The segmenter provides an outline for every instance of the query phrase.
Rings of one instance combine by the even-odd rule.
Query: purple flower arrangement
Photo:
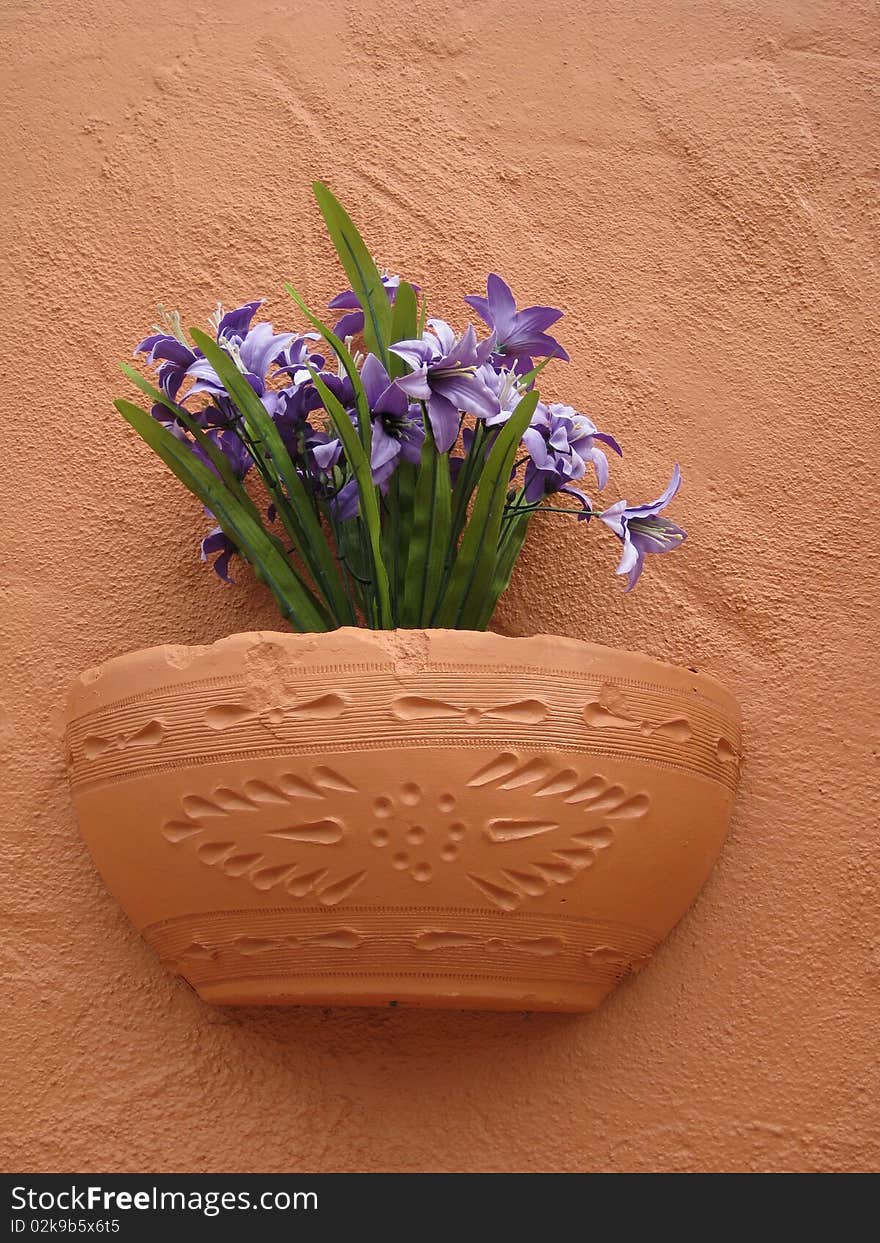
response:
[[[615,534],[623,547],[617,571],[634,588],[647,554],[671,551],[686,534],[662,514],[681,484],[678,465],[664,493],[654,503],[595,505],[584,488],[601,492],[609,480],[608,452],[622,455],[616,440],[570,406],[541,400],[536,381],[546,364],[569,356],[549,331],[563,312],[543,305],[518,309],[509,285],[492,273],[485,293],[464,298],[484,325],[456,330],[442,319],[428,318],[418,286],[379,271],[349,216],[325,186],[315,183],[316,198],[351,286],[328,304],[339,317],[332,327],[316,318],[293,287],[285,286],[310,326],[304,333],[278,332],[259,317],[259,300],[213,317],[210,334],[194,329],[187,340],[177,314],[162,314],[163,323],[135,349],[155,370],[155,385],[127,364],[122,369],[152,403],[149,411],[122,399],[116,408],[204,506],[213,527],[202,541],[201,555],[228,582],[234,556],[246,560],[274,595],[284,617],[299,631],[324,631],[341,626],[486,628],[536,513],[565,513],[582,523],[595,519]]]

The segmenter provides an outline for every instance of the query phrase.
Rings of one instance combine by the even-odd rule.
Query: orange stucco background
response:
[[[430,4],[425,0],[203,0],[2,2],[2,205],[5,321],[2,336],[2,686],[2,1167],[38,1170],[863,1170],[880,1163],[876,1029],[880,980],[876,760],[878,225],[880,6],[863,0],[607,0]],[[232,631],[274,626],[272,604],[247,577],[227,590],[197,563],[201,513],[110,407],[123,384],[115,368],[164,302],[200,325],[214,305],[267,294],[275,321],[295,320],[280,284],[293,275],[316,304],[341,286],[309,194],[311,177],[323,176],[350,206],[381,262],[416,279],[451,318],[492,269],[507,275],[521,299],[565,306],[564,339],[575,361],[555,373],[555,392],[619,435],[628,453],[615,478],[632,500],[656,496],[677,457],[686,481],[673,513],[692,534],[683,552],[651,562],[637,593],[625,599],[612,573],[618,549],[600,533],[544,518],[495,624],[502,633],[552,632],[637,648],[720,676],[743,702],[748,757],[736,817],[722,857],[696,906],[644,970],[588,1018],[387,1011],[213,1011],[161,969],[104,889],[77,833],[63,770],[62,699],[72,676],[111,655],[160,642],[206,642]]]

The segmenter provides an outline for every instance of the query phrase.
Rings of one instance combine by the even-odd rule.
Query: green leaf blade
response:
[[[370,461],[346,410],[328,388],[314,368],[309,367],[312,377],[341,441],[348,462],[357,483],[360,505],[360,516],[366,526],[374,580],[379,628],[392,629],[394,624],[391,604],[389,579],[382,551],[382,528],[376,488],[373,483]]]
[[[406,572],[401,619],[402,626],[429,626],[436,608],[442,584],[451,534],[451,493],[449,456],[438,452],[431,432],[428,426],[422,452],[422,457],[416,481],[412,507],[412,523],[408,546]]]
[[[227,488],[257,517],[257,510],[240,481],[235,475],[225,455],[207,435],[192,416],[190,412],[170,399],[127,363],[121,363],[121,370],[142,392],[156,403],[165,406],[186,428],[193,436],[199,446],[209,459]]]
[[[528,512],[512,516],[509,520],[509,527],[501,539],[498,555],[491,580],[486,592],[484,604],[474,625],[475,629],[484,630],[488,627],[499,599],[509,585],[513,570],[526,538],[529,522],[532,514]]]
[[[285,283],[284,288],[310,322],[337,356],[354,390],[359,422],[359,432],[366,454],[370,457],[372,438],[371,420],[368,400],[355,361],[343,341],[321,320],[311,311],[299,293],[289,283]]]
[[[313,191],[335,249],[364,311],[364,340],[367,348],[381,359],[387,368],[389,364],[388,349],[391,339],[391,308],[387,293],[376,265],[352,219],[326,185],[316,181],[313,185]]]
[[[392,310],[390,337],[390,344],[401,341],[415,338],[418,334],[418,305],[415,291],[412,285],[402,280],[397,290]],[[394,379],[403,375],[406,370],[406,362],[390,352],[388,369],[390,378]]]
[[[298,555],[306,566],[339,624],[354,624],[354,616],[344,590],[327,537],[315,512],[311,497],[297,470],[276,426],[250,384],[227,352],[212,338],[198,329],[191,329],[192,338],[216,372],[227,393],[239,411],[253,441],[260,444],[278,475],[277,483],[261,473]]]
[[[524,396],[501,431],[489,455],[481,476],[470,519],[465,528],[448,583],[436,613],[435,625],[463,629],[478,626],[485,611],[486,592],[495,575],[499,552],[499,540],[510,476],[518,447],[538,403],[539,393],[535,389]]]
[[[251,563],[257,575],[273,593],[283,614],[298,629],[304,631],[324,631],[328,629],[327,619],[307,587],[261,525],[211,471],[195,455],[190,447],[178,440],[141,407],[119,398],[114,404],[121,415],[175,475],[215,517],[222,530],[234,543],[242,556]]]

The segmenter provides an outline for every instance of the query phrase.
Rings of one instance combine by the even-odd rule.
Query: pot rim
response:
[[[154,673],[157,681],[164,679],[187,681],[198,675],[197,667],[239,651],[243,654],[267,643],[303,648],[303,656],[354,639],[363,646],[365,659],[372,648],[384,653],[394,663],[402,662],[409,677],[418,675],[418,661],[443,656],[465,667],[491,648],[497,665],[502,665],[504,653],[532,649],[536,668],[588,672],[591,664],[601,676],[603,664],[613,659],[630,665],[625,674],[636,680],[658,679],[672,689],[689,689],[713,701],[740,723],[742,713],[735,695],[716,677],[639,652],[580,639],[544,633],[512,636],[489,630],[481,631],[435,628],[402,628],[384,631],[365,627],[343,627],[328,632],[304,632],[267,630],[235,632],[206,644],[159,644],[122,653],[83,671],[69,686],[68,717],[93,709],[96,700],[105,701],[113,686],[113,696],[125,694],[124,684],[136,673]],[[413,642],[429,644],[417,655],[413,652]],[[438,650],[429,654],[431,645]]]

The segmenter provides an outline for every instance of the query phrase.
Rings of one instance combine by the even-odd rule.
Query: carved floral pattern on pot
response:
[[[261,891],[277,890],[296,900],[313,895],[325,906],[335,906],[351,896],[366,877],[368,868],[347,872],[336,861],[334,848],[343,843],[366,800],[375,822],[368,839],[392,875],[403,872],[419,884],[429,884],[440,867],[460,867],[480,897],[508,912],[556,885],[570,884],[613,844],[615,819],[635,820],[645,815],[651,802],[644,791],[634,794],[596,774],[585,777],[573,767],[562,768],[549,759],[504,752],[477,768],[467,780],[468,790],[492,791],[491,814],[463,820],[459,802],[474,802],[433,781],[405,781],[383,794],[358,789],[344,774],[322,765],[302,775],[285,770],[272,781],[250,780],[239,789],[219,786],[207,795],[187,794],[181,801],[181,815],[162,824],[162,835],[172,844],[191,848],[200,862]],[[243,824],[255,815],[270,828],[248,824],[247,847],[225,823]],[[497,849],[498,860],[468,846],[476,836]],[[346,796],[356,796],[356,806],[348,813]],[[572,831],[571,807],[579,813]],[[330,802],[334,815],[321,805]]]

